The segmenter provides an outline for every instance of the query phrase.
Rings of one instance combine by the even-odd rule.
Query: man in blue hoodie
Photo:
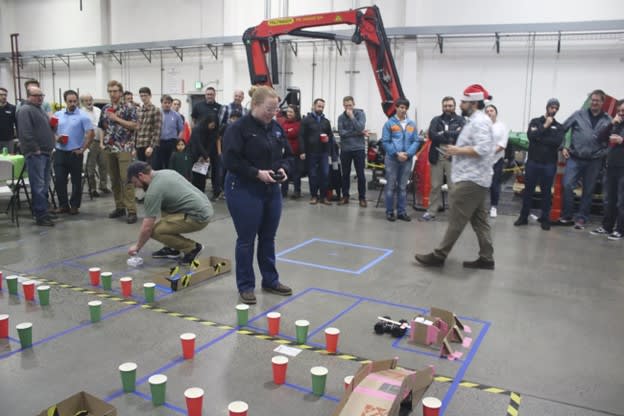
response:
[[[602,167],[604,158],[608,151],[607,143],[598,140],[598,133],[610,124],[612,118],[602,110],[606,96],[603,90],[594,90],[591,94],[590,108],[577,110],[562,124],[565,132],[571,130],[571,140],[564,145],[562,153],[567,160],[563,181],[563,214],[559,222],[564,225],[571,224],[573,220],[574,196],[573,190],[582,178],[582,192],[579,211],[573,225],[578,229],[584,229],[590,213],[593,191]]]
[[[382,141],[386,154],[384,162],[387,183],[385,187],[385,203],[387,220],[392,222],[396,220],[411,221],[406,211],[407,194],[406,190],[407,182],[412,172],[412,160],[419,146],[420,139],[415,121],[408,118],[407,113],[410,104],[407,99],[397,99],[396,104],[396,114],[385,123],[382,134]],[[394,198],[395,190],[397,194],[396,217],[394,213]]]

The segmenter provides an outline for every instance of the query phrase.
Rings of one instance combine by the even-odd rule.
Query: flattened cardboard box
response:
[[[163,272],[162,276],[156,276],[153,281],[158,284],[171,287],[172,290],[176,291],[195,284],[202,282],[211,278],[231,271],[232,267],[231,260],[224,258],[214,256],[199,258],[199,266],[194,270],[189,266],[177,266],[177,270],[167,272]]]
[[[92,416],[117,416],[117,412],[116,408],[100,399],[86,392],[82,391],[67,398],[55,405],[51,406],[47,409],[43,410],[38,416],[73,416],[77,414]],[[87,413],[77,413],[85,410]]]
[[[396,367],[397,359],[378,361],[363,365],[354,377],[352,382],[332,416],[374,415],[379,416],[398,416],[402,402],[411,396],[411,402],[412,408],[417,405],[424,393],[433,380],[433,372],[431,368],[415,372]]]

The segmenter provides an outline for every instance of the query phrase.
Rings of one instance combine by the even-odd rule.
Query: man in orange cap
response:
[[[495,265],[493,257],[493,247],[486,205],[486,201],[493,174],[492,165],[495,148],[495,142],[491,131],[492,123],[488,116],[483,112],[485,101],[492,98],[484,87],[477,83],[466,88],[462,94],[460,107],[463,116],[468,118],[455,144],[442,147],[442,151],[447,155],[453,156],[451,174],[452,187],[449,195],[450,209],[448,226],[443,239],[438,248],[428,254],[416,254],[415,259],[424,266],[440,268],[469,221],[479,241],[479,257],[474,261],[462,263],[465,268],[493,270]]]

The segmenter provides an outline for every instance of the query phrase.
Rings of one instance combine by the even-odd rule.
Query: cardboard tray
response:
[[[230,272],[232,268],[231,260],[224,258],[213,256],[208,257],[199,258],[199,266],[194,269],[190,266],[176,266],[163,273],[163,274],[154,278],[154,282],[158,284],[171,287],[172,291],[177,291],[204,281],[219,275]]]
[[[100,399],[86,392],[81,391],[48,408],[39,413],[38,416],[75,416],[76,414],[80,414],[86,416],[117,416],[117,412],[116,408]],[[79,413],[77,412],[85,411],[89,413]]]

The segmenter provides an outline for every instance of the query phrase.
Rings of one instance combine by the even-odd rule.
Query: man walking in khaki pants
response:
[[[180,260],[180,264],[190,264],[199,254],[203,248],[201,244],[180,235],[201,230],[206,227],[214,213],[212,205],[205,194],[198,189],[176,171],[166,169],[157,171],[152,170],[151,166],[144,162],[137,161],[132,163],[127,169],[127,180],[137,188],[141,188],[146,192],[144,201],[145,213],[137,243],[131,246],[128,251],[128,255],[136,255],[151,237],[166,246],[152,254],[153,258],[178,258],[184,252],[184,257]],[[155,221],[160,214],[160,221]]]
[[[127,215],[127,224],[137,223],[136,205],[133,187],[125,182],[125,174],[132,160],[135,147],[133,131],[137,129],[137,119],[136,108],[131,105],[125,105],[121,100],[123,92],[122,84],[117,81],[113,80],[108,82],[107,87],[111,102],[103,107],[100,118],[100,127],[104,129],[105,133],[102,139],[102,145],[106,155],[115,203],[115,209],[109,214],[109,218],[118,218]]]
[[[457,140],[457,144],[442,147],[443,152],[447,155],[453,156],[451,178],[453,185],[449,196],[450,202],[449,224],[443,239],[438,248],[428,254],[416,254],[415,259],[424,266],[441,267],[469,221],[477,236],[479,247],[479,257],[474,261],[462,263],[465,268],[494,270],[493,247],[486,205],[486,197],[489,193],[493,173],[492,166],[495,144],[491,129],[492,123],[488,116],[482,111],[485,107],[484,99],[491,99],[486,89],[477,83],[466,88],[461,99],[462,116],[469,117]]]

